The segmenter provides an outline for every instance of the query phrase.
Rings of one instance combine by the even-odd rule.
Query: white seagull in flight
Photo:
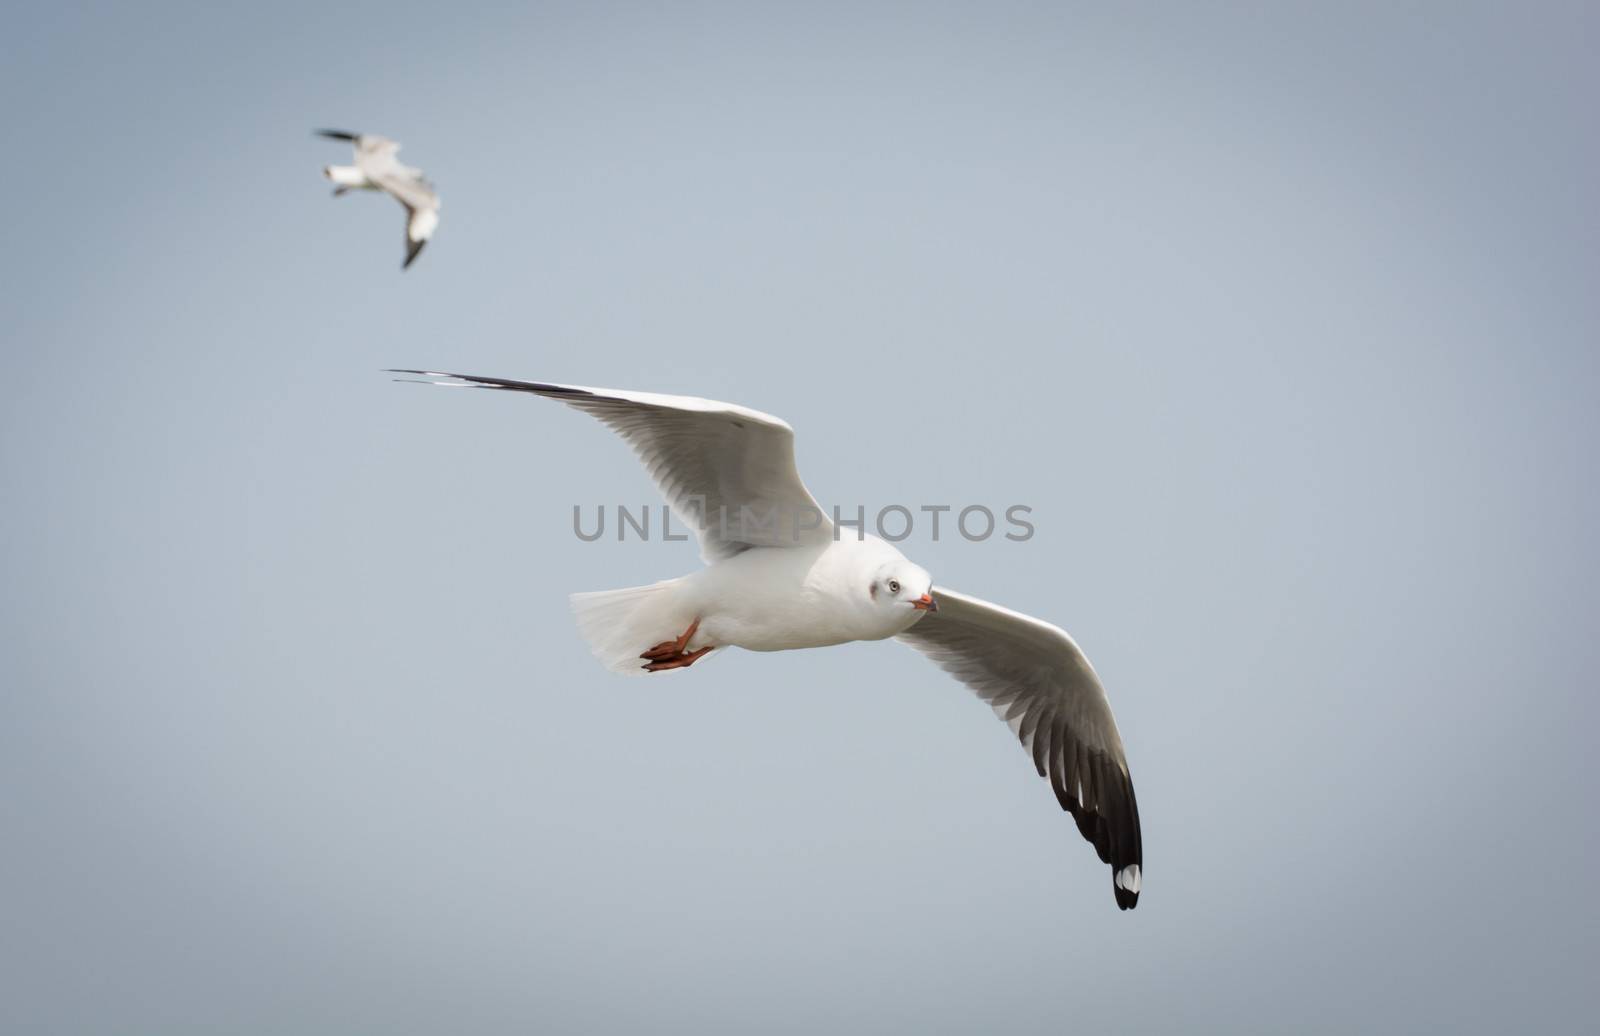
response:
[[[1126,754],[1103,687],[1088,660],[1067,632],[1042,621],[940,586],[936,594],[929,574],[881,538],[838,536],[797,474],[791,426],[776,417],[735,405],[696,398],[410,370],[392,372],[446,380],[427,383],[530,393],[562,401],[603,421],[632,447],[681,521],[698,529],[704,569],[653,585],[572,596],[578,624],[598,660],[614,671],[637,674],[686,669],[708,654],[730,647],[767,652],[894,637],[923,653],[974,691],[1010,726],[1061,804],[1112,870],[1114,899],[1122,910],[1135,907],[1141,887],[1141,829]]]
[[[325,166],[324,175],[336,185],[334,195],[339,196],[353,189],[385,192],[400,202],[407,212],[406,255],[402,269],[408,268],[432,235],[439,222],[440,201],[434,187],[425,179],[421,170],[403,165],[397,160],[398,143],[383,137],[320,129],[317,134],[327,138],[353,142],[356,163],[351,166]]]

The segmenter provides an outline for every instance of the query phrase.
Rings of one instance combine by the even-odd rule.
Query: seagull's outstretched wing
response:
[[[396,156],[400,148],[399,143],[388,138],[370,134],[358,134],[354,139],[356,162],[369,176],[386,171],[398,163]]]
[[[1090,663],[1069,635],[1055,626],[966,595],[940,588],[935,590],[938,609],[898,636],[972,689],[1008,723],[1031,755],[1039,774],[1048,779],[1061,806],[1073,815],[1081,832],[1113,870],[1113,890],[1118,906],[1126,910],[1136,905],[1141,885],[1142,848],[1138,808],[1122,742],[1105,692]]]
[[[698,531],[702,558],[708,563],[732,557],[752,547],[823,543],[832,538],[832,526],[800,479],[795,465],[792,427],[776,417],[736,405],[699,398],[529,382],[418,370],[400,370],[392,372],[453,379],[439,384],[525,392],[556,399],[603,421],[633,448],[682,524]]]
[[[399,144],[386,138],[361,134],[355,141],[356,163],[370,183],[396,199],[407,211],[406,238],[406,256],[402,268],[408,268],[418,255],[438,225],[440,202],[436,191],[418,170],[402,165],[397,158]]]
[[[439,199],[432,186],[419,177],[409,175],[408,171],[395,171],[369,177],[377,186],[400,202],[407,212],[406,237],[407,254],[402,268],[408,268],[428,241],[439,222]]]

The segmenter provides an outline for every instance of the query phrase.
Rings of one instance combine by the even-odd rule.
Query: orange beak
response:
[[[931,593],[925,593],[916,601],[912,602],[912,607],[920,611],[937,612],[938,608],[937,601],[932,597]]]

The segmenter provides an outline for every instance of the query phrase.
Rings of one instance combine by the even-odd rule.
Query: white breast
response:
[[[737,646],[758,652],[829,646],[852,641],[884,639],[909,628],[922,614],[908,609],[907,614],[889,613],[872,605],[869,595],[871,573],[886,559],[900,554],[883,541],[846,538],[819,548],[761,548],[750,550],[686,577],[684,589],[702,617],[697,643]]]

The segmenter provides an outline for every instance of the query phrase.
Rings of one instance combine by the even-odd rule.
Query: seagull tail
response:
[[[641,653],[663,642],[677,638],[697,618],[679,590],[682,578],[647,585],[614,590],[572,594],[570,600],[580,632],[596,658],[607,668],[615,672],[632,675],[645,672]]]

